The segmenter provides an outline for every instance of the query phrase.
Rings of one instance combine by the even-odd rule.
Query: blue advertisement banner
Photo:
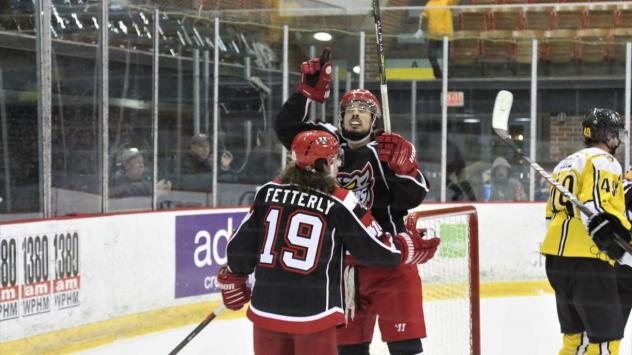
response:
[[[226,264],[226,245],[231,235],[239,226],[248,210],[242,212],[222,212],[210,214],[204,214],[176,216],[175,240],[176,262],[175,285],[175,297],[180,298],[218,292],[215,278],[219,269]]]

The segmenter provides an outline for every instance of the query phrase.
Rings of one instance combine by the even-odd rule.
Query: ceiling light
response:
[[[530,118],[528,117],[520,117],[515,119],[515,122],[529,122],[530,120]]]
[[[463,122],[466,123],[480,123],[480,119],[473,117],[469,117],[471,118],[467,118],[463,119]]]
[[[353,70],[354,73],[359,74],[360,74],[360,66],[354,66],[352,70]]]
[[[324,32],[318,32],[313,34],[314,39],[319,40],[317,41],[327,42],[332,40],[332,36],[330,33]]]

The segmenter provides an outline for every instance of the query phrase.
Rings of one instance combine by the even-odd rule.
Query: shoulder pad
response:
[[[356,199],[355,195],[352,191],[339,187],[337,187],[332,196],[340,201],[345,207],[347,209],[351,211],[359,204],[357,199]]]

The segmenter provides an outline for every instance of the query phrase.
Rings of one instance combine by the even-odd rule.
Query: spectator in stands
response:
[[[121,155],[122,170],[115,173],[110,185],[110,196],[115,198],[139,196],[151,196],[152,192],[152,186],[151,177],[145,173],[144,160],[141,150],[134,148],[126,148]],[[160,180],[157,184],[156,188],[160,194],[171,189],[171,182],[167,180]]]
[[[193,136],[190,141],[190,151],[183,157],[181,169],[182,174],[190,174],[211,173],[212,159],[210,142],[209,137],[205,134],[200,133]]]
[[[211,151],[210,139],[206,134],[200,133],[192,137],[190,143],[190,150],[182,159],[180,184],[179,188],[184,190],[203,191],[211,192],[212,183],[212,170],[213,158]],[[231,165],[233,160],[233,155],[228,151],[223,151],[220,157],[218,179],[228,181],[235,181],[235,176],[231,169]]]
[[[470,183],[466,177],[465,171],[466,163],[458,145],[448,138],[447,143],[447,179],[446,183],[449,193],[448,200],[453,202],[458,201],[476,201],[476,196],[472,188]]]
[[[526,195],[522,184],[516,179],[510,176],[511,172],[511,166],[505,158],[501,157],[497,157],[492,164],[491,173],[491,194],[490,201],[519,201],[526,200]]]
[[[420,15],[418,29],[415,34],[415,38],[421,38],[423,35],[424,19],[426,19],[427,45],[427,55],[433,70],[433,73],[436,79],[442,78],[442,72],[438,62],[437,58],[443,45],[443,36],[451,37],[453,33],[453,16],[452,11],[448,6],[457,5],[459,0],[429,0],[426,4],[426,8]]]
[[[210,192],[212,187],[212,159],[210,141],[207,135],[202,133],[192,136],[190,142],[189,151],[182,157],[181,166],[178,188],[183,190],[194,191],[201,191]]]

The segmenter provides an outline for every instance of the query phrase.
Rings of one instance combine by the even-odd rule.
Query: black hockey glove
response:
[[[588,229],[590,235],[599,250],[607,254],[611,259],[618,260],[622,257],[625,252],[626,251],[615,242],[615,234],[619,235],[622,238],[629,243],[631,239],[630,232],[624,227],[616,216],[606,213],[601,213],[594,216],[589,220]]]

